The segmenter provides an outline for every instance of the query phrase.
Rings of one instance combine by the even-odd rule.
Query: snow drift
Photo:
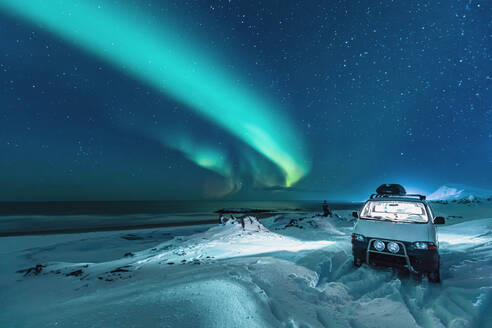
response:
[[[212,227],[171,229],[144,230],[128,232],[109,232],[53,237],[39,245],[42,237],[16,237],[0,239],[0,259],[5,266],[0,267],[0,309],[0,327],[109,327],[349,327],[485,327],[491,321],[492,292],[492,218],[472,220],[461,219],[461,223],[439,227],[442,284],[415,281],[407,273],[387,268],[375,268],[364,265],[357,270],[352,264],[350,237],[353,223],[348,211],[329,218],[296,214],[282,215],[259,221],[252,217],[236,218]],[[72,263],[48,260],[55,258],[69,260],[76,254],[88,260]],[[3,251],[10,241],[27,245],[10,252]],[[460,205],[466,211],[469,207],[462,204],[439,205],[456,211]],[[120,255],[108,260],[107,247]],[[29,240],[36,241],[37,246],[27,247]],[[184,229],[188,229],[193,232],[183,235]]]

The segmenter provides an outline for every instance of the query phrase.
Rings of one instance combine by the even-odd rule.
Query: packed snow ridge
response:
[[[238,218],[233,217],[229,219],[222,218],[222,225],[217,226],[210,229],[205,232],[187,237],[178,237],[168,242],[163,243],[150,251],[144,251],[134,256],[143,258],[136,263],[139,265],[150,262],[171,263],[182,263],[198,261],[206,259],[222,259],[281,251],[296,252],[304,250],[311,250],[325,247],[334,243],[333,241],[321,240],[323,241],[303,241],[273,233],[265,227],[254,216],[246,216],[248,217]]]

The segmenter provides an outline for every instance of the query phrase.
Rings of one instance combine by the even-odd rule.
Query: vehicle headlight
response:
[[[352,240],[358,241],[359,242],[363,242],[365,241],[365,237],[363,235],[357,234],[352,234]]]
[[[393,253],[398,253],[400,249],[399,245],[397,243],[393,242],[389,242],[387,246],[388,250]]]
[[[383,241],[379,240],[375,240],[373,244],[374,248],[379,251],[383,251],[385,248],[385,243]]]
[[[417,242],[413,243],[413,245],[415,249],[426,250],[428,249],[428,243],[424,242]]]

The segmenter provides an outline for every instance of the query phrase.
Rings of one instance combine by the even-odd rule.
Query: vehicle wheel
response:
[[[417,282],[422,282],[423,277],[423,273],[419,272],[416,272],[412,273],[412,275]]]
[[[431,282],[436,283],[440,283],[440,273],[438,269],[437,271],[429,273],[428,274],[428,280]]]
[[[362,264],[362,262],[360,258],[356,257],[354,257],[354,266],[356,267],[360,267]]]

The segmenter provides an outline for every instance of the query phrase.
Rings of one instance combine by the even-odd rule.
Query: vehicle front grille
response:
[[[372,262],[376,264],[392,266],[403,266],[407,265],[406,258],[401,256],[396,256],[387,254],[377,253],[371,253],[370,256],[370,262]]]

